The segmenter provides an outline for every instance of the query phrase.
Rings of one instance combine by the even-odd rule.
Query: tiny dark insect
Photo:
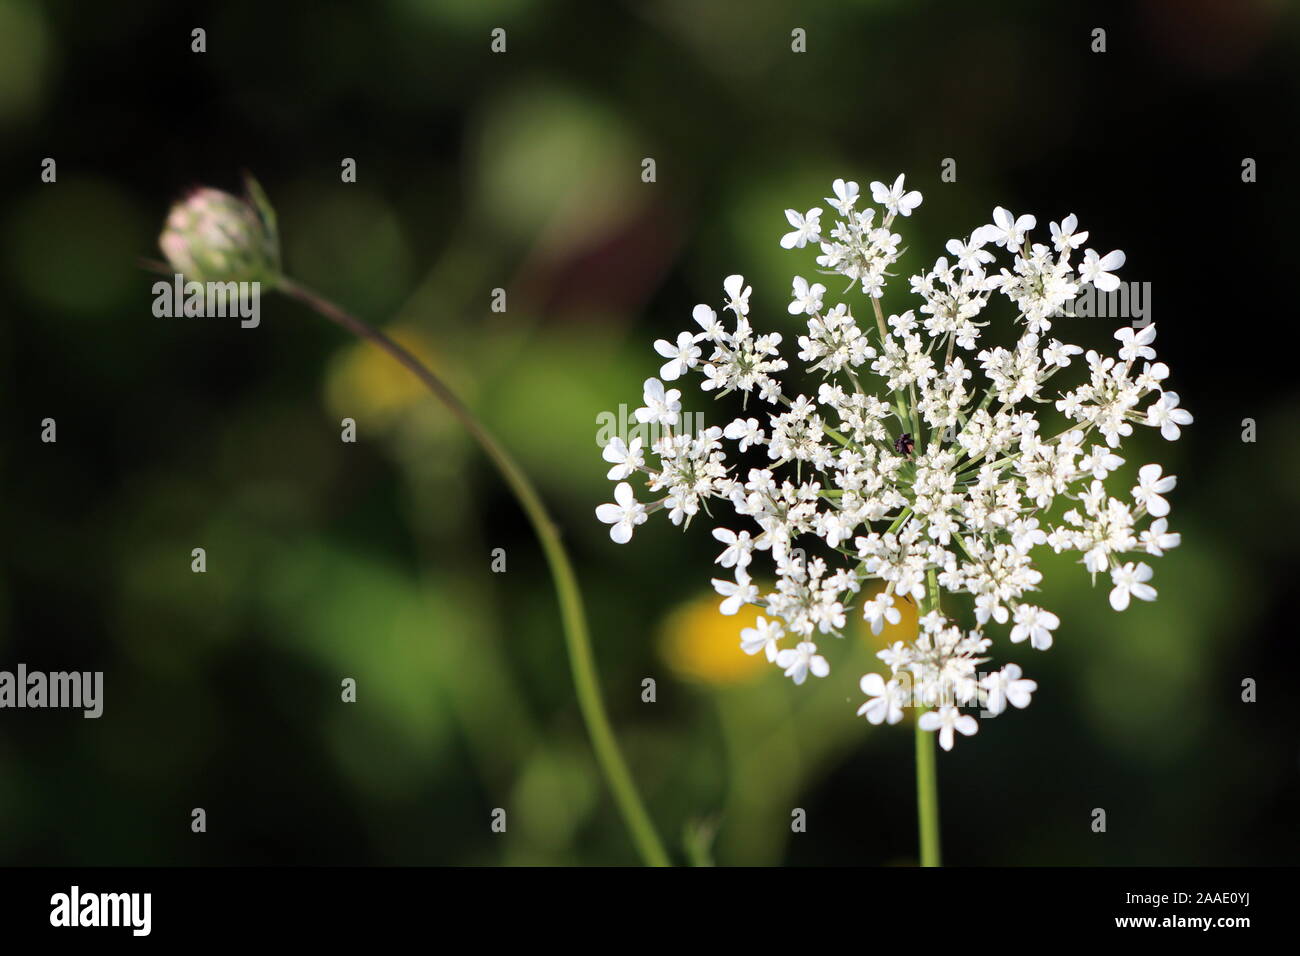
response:
[[[895,441],[894,446],[896,453],[911,458],[915,446],[915,442],[910,433],[902,433]]]

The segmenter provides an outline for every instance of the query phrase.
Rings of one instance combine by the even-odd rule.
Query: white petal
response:
[[[1117,611],[1123,611],[1128,607],[1130,600],[1130,596],[1127,589],[1120,586],[1115,586],[1110,593],[1110,603],[1113,609]]]
[[[878,697],[884,694],[886,690],[886,684],[882,676],[878,673],[873,672],[863,676],[860,681],[860,688],[863,693],[869,696]]]

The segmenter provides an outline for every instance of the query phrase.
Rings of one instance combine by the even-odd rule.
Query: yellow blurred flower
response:
[[[367,342],[353,344],[335,360],[329,374],[326,389],[330,407],[339,415],[365,421],[378,429],[388,429],[412,406],[432,400],[425,386],[409,371],[382,350]],[[384,330],[392,338],[440,376],[446,372],[440,369],[433,344],[420,330],[406,325]]]
[[[736,615],[726,616],[719,612],[720,598],[712,592],[679,605],[668,614],[661,625],[658,643],[660,655],[677,676],[686,680],[718,686],[733,685],[752,680],[766,668],[773,668],[762,653],[750,656],[740,649],[740,633],[743,628],[753,627],[762,609],[745,605]]]

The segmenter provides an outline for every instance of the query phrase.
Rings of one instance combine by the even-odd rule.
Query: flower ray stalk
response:
[[[610,724],[601,695],[582,599],[573,566],[544,504],[525,473],[449,387],[406,349],[383,333],[291,279],[280,277],[275,287],[328,320],[360,338],[378,346],[418,378],[464,426],[498,470],[530,522],[540,542],[550,570],[561,613],[567,650],[579,703],[596,756],[631,837],[643,861],[650,866],[667,866],[671,863],[637,789]]]

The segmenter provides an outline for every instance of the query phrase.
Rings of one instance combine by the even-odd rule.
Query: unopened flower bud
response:
[[[242,198],[216,189],[200,187],[172,206],[160,239],[160,247],[171,266],[191,281],[259,281],[268,286],[280,279],[279,246],[274,213],[256,180],[247,177],[248,198]]]

